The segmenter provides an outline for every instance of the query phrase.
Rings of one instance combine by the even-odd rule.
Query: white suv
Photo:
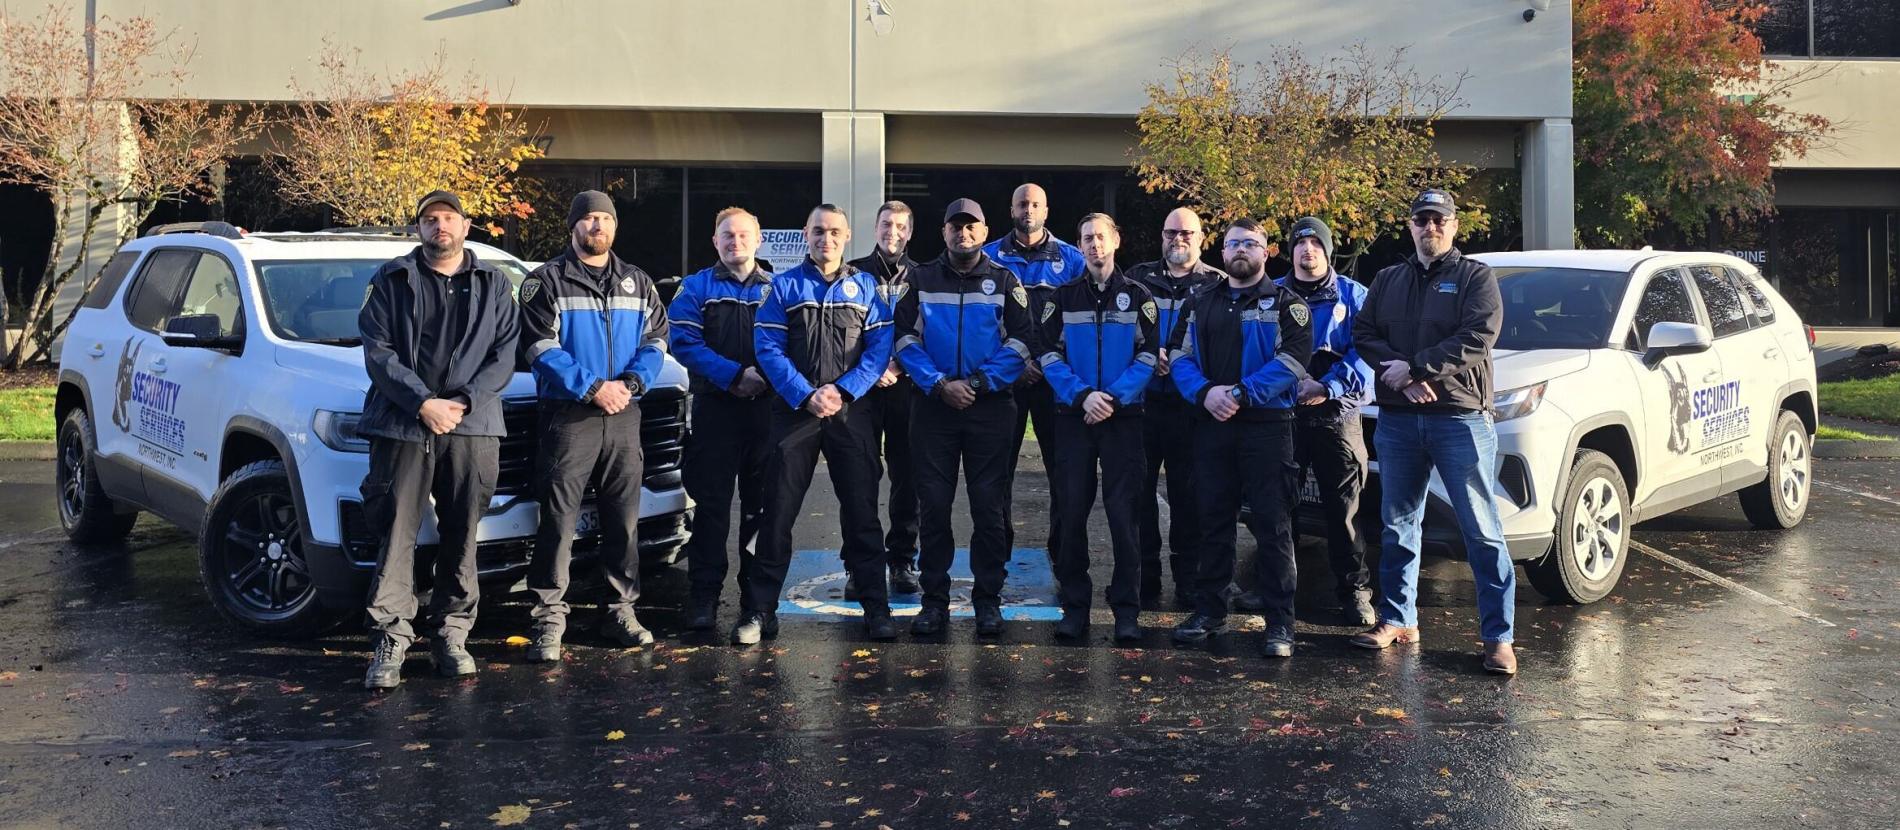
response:
[[[111,258],[64,337],[56,402],[58,507],[63,527],[75,541],[115,541],[127,535],[139,509],[199,533],[201,574],[214,605],[229,619],[261,633],[284,636],[313,635],[361,608],[380,542],[365,520],[359,487],[368,467],[368,443],[353,432],[368,384],[355,321],[372,275],[383,262],[411,252],[415,238],[378,232],[245,233],[223,222],[157,227]],[[685,371],[668,356],[657,382],[641,401],[645,466],[639,534],[642,556],[650,563],[673,561],[686,538],[688,506],[678,471],[688,412]],[[484,578],[509,578],[525,569],[539,515],[530,482],[537,431],[533,379],[519,372],[504,394],[506,427],[497,492],[478,528],[478,563]],[[516,258],[491,246],[469,243],[477,256],[500,267],[518,285],[527,273]],[[598,518],[584,511],[577,536],[594,537]],[[431,517],[418,538],[426,546],[438,541]]]
[[[1759,528],[1790,528],[1804,519],[1810,493],[1811,441],[1817,422],[1812,332],[1755,269],[1743,260],[1722,254],[1604,250],[1473,254],[1497,275],[1505,313],[1494,355],[1501,519],[1510,549],[1542,594],[1582,604],[1607,596],[1623,573],[1634,523],[1738,491],[1745,515]],[[1456,522],[1434,473],[1425,532],[1428,546],[1461,549]],[[1363,416],[1370,448],[1378,410],[1369,406]],[[1378,499],[1370,495],[1368,511],[1376,518]]]

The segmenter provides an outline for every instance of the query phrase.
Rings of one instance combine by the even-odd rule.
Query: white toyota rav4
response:
[[[368,466],[368,443],[353,432],[368,384],[355,321],[372,275],[383,262],[413,250],[414,237],[372,232],[244,233],[225,223],[209,222],[155,228],[111,258],[63,340],[56,405],[58,509],[64,529],[75,541],[112,541],[125,537],[141,509],[199,534],[201,573],[214,607],[243,627],[278,636],[308,636],[361,609],[381,541],[365,521],[359,488]],[[648,562],[671,561],[686,538],[688,506],[678,470],[688,413],[685,371],[669,356],[656,383],[641,401],[645,466],[639,527],[641,553]],[[525,568],[539,514],[530,483],[537,432],[533,379],[519,372],[504,394],[506,425],[497,491],[478,529],[478,563],[484,579],[511,577]],[[470,242],[477,256],[500,267],[517,285],[528,274],[516,258],[493,247]],[[597,534],[598,516],[588,509],[576,534],[585,542]],[[438,541],[431,517],[418,538],[426,546]]]
[[[1722,254],[1603,250],[1472,254],[1494,269],[1503,299],[1503,326],[1494,352],[1501,519],[1510,549],[1542,594],[1582,604],[1607,596],[1624,572],[1634,523],[1737,491],[1749,521],[1762,528],[1791,528],[1805,517],[1811,488],[1811,439],[1817,424],[1812,332],[1751,264]],[[1424,533],[1428,547],[1460,550],[1456,520],[1434,473]],[[1370,449],[1379,413],[1369,406],[1363,416]],[[1365,509],[1376,525],[1378,498],[1370,495]]]

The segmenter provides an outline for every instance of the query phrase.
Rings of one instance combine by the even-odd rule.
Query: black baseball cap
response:
[[[959,215],[966,215],[978,222],[987,223],[984,214],[979,204],[974,200],[967,198],[959,198],[949,204],[944,212],[944,221],[948,223],[954,221]]]
[[[1425,190],[1418,195],[1412,204],[1411,211],[1413,215],[1423,212],[1433,212],[1447,217],[1455,215],[1456,205],[1452,194],[1444,190],[1435,188]]]
[[[435,190],[426,195],[418,202],[415,212],[415,220],[419,222],[422,215],[427,208],[435,204],[445,204],[466,218],[467,214],[458,196],[446,190]]]

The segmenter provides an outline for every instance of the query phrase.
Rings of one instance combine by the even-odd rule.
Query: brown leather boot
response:
[[[1511,643],[1486,641],[1484,645],[1485,656],[1483,662],[1484,669],[1488,672],[1503,675],[1514,675],[1517,671],[1517,661]]]
[[[1351,644],[1368,649],[1384,649],[1395,643],[1405,643],[1416,644],[1421,641],[1418,627],[1405,628],[1389,622],[1382,621],[1372,628],[1355,635],[1350,640]]]

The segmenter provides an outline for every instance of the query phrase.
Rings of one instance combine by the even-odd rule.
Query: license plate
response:
[[[1322,502],[1319,488],[1314,474],[1309,470],[1303,478],[1300,490],[1300,501],[1304,504],[1316,506],[1321,506]]]
[[[597,536],[600,530],[600,517],[598,507],[591,505],[587,505],[582,507],[575,524],[575,539]]]

